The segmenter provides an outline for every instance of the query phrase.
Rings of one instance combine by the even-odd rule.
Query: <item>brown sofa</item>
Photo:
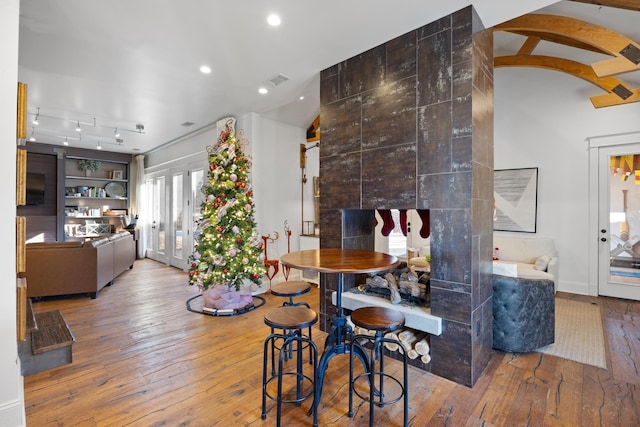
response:
[[[123,231],[110,236],[84,242],[31,243],[26,245],[26,264],[27,296],[31,298],[50,296],[80,294],[89,294],[92,299],[96,298],[99,291],[105,286],[112,283],[115,278],[128,268],[133,268],[135,257],[135,244],[132,236],[129,232]]]

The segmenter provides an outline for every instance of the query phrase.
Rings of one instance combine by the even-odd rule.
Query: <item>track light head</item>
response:
[[[80,126],[79,120],[78,122],[77,120],[77,125],[75,129],[77,132],[81,132],[82,130]]]

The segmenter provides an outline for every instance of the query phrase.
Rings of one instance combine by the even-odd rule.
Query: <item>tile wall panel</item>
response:
[[[415,77],[410,77],[399,81],[390,83],[375,90],[367,92],[362,95],[362,149],[366,150],[378,148],[389,147],[400,144],[415,143],[416,139],[416,122],[415,109],[416,102]]]
[[[452,141],[451,102],[447,101],[441,103],[420,107],[417,114],[418,132],[418,139],[417,146],[418,156],[417,160],[418,164],[418,174],[432,174],[447,173],[452,171]]]
[[[416,155],[415,144],[406,144],[388,148],[363,151],[362,156],[362,198],[363,208],[373,209],[378,208],[414,208],[416,203]]]

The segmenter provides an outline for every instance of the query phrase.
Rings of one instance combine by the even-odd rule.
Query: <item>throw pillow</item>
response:
[[[534,268],[537,270],[543,271],[547,271],[547,267],[550,260],[550,257],[545,255],[545,256],[538,257],[535,263]]]

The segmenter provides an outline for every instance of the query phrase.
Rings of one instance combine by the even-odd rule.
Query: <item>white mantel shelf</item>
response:
[[[442,331],[442,319],[431,315],[429,308],[411,306],[407,306],[399,304],[393,304],[388,300],[378,297],[362,294],[358,294],[350,292],[344,292],[342,295],[342,307],[346,309],[353,310],[363,307],[378,306],[394,309],[403,313],[405,317],[405,326],[414,329],[426,332],[433,335],[441,335]],[[332,292],[332,303],[336,306],[336,292]]]

